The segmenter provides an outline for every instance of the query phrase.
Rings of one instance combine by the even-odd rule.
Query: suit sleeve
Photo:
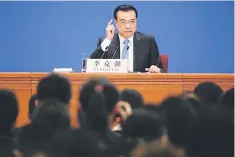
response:
[[[101,39],[103,38],[99,38],[97,45],[97,47],[95,51],[91,54],[90,58],[93,59],[97,59],[101,58],[102,55],[104,51],[102,49],[101,44],[103,40]]]
[[[151,51],[150,58],[150,65],[156,65],[159,69],[160,67],[160,72],[163,73],[164,73],[163,66],[161,62],[160,57],[158,46],[154,37],[152,37],[151,49],[150,53]]]

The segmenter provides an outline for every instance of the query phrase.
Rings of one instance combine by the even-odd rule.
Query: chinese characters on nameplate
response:
[[[86,72],[100,72],[117,73],[127,73],[128,71],[128,60],[126,59],[88,59],[87,62],[87,67]]]

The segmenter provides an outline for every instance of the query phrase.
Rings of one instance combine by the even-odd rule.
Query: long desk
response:
[[[140,91],[143,95],[146,103],[153,103],[158,104],[162,100],[168,96],[172,95],[176,95],[184,91],[189,91],[193,90],[198,83],[206,81],[211,81],[216,83],[221,86],[224,91],[234,86],[234,74],[205,74],[175,73],[160,74],[142,73],[132,73],[130,74],[98,74],[104,76],[111,80],[115,84],[119,90],[126,88],[134,88]],[[20,126],[29,122],[28,117],[28,100],[32,94],[36,93],[36,88],[38,83],[40,79],[49,73],[33,73],[27,72],[25,73],[0,73],[0,88],[5,88],[12,89],[18,97],[20,110],[17,121],[16,126]],[[72,86],[72,100],[70,104],[71,120],[72,120],[71,125],[76,127],[78,126],[77,121],[78,99],[78,95],[79,87],[90,77],[97,76],[97,74],[75,73],[68,73],[63,75],[68,77],[71,82]]]

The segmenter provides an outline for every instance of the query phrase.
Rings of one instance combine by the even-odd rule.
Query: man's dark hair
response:
[[[144,99],[141,93],[138,91],[134,89],[125,89],[121,91],[120,94],[120,100],[124,101],[129,103],[132,109],[139,108],[144,106]]]
[[[13,140],[10,134],[10,132],[14,125],[16,121],[16,119],[18,115],[18,101],[16,96],[12,91],[5,89],[0,89],[0,131],[0,156],[12,156],[12,148],[13,150],[12,140]]]
[[[217,105],[219,102],[219,100],[221,96],[223,93],[223,91],[220,86],[212,82],[205,82],[198,84],[194,90],[194,92],[199,98],[202,105]]]
[[[119,5],[114,11],[114,19],[117,20],[117,15],[118,11],[122,11],[126,12],[129,11],[133,11],[131,10],[135,11],[136,17],[137,18],[138,17],[138,13],[136,8],[134,6],[130,5]]]
[[[135,109],[130,117],[128,117],[126,121],[123,123],[123,127],[122,134],[125,138],[137,139],[139,138],[144,140],[149,141],[160,138],[163,134],[164,136],[164,130],[165,132],[163,121],[161,117],[160,118],[160,114],[154,111],[144,109],[140,108],[141,109]]]
[[[71,98],[71,86],[69,80],[65,77],[61,76],[58,74],[53,73],[41,79],[37,87],[37,97],[38,101],[49,98],[57,99],[62,102],[66,104],[68,104]]]
[[[16,119],[18,115],[18,100],[16,96],[12,91],[5,89],[0,89],[0,119],[1,127],[0,131],[4,131],[2,130],[8,131],[12,128],[15,123]]]
[[[36,94],[35,94],[31,96],[28,103],[29,106],[28,111],[28,116],[30,120],[34,109],[36,105],[35,102],[37,99],[37,98]]]

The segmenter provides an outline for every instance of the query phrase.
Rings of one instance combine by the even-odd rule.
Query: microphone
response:
[[[119,47],[116,47],[116,48],[113,55],[111,59],[113,59]]]
[[[105,50],[102,55],[100,59],[103,59],[104,54],[107,52],[108,48],[108,46],[106,46]]]

